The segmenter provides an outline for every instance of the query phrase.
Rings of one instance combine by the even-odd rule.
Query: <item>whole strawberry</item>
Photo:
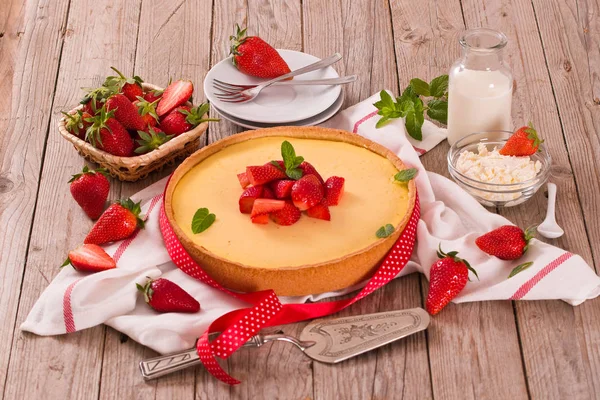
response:
[[[80,110],[78,110],[72,113],[61,112],[65,117],[65,127],[68,132],[78,137],[83,140],[85,139],[85,133],[87,129],[91,124],[88,120],[93,117],[87,112]]]
[[[144,130],[147,125],[142,118],[137,109],[127,97],[122,94],[115,94],[108,98],[106,102],[106,109],[109,111],[113,111],[115,119],[121,123],[125,129],[138,130]]]
[[[155,127],[158,123],[158,116],[156,112],[156,105],[159,101],[158,99],[153,102],[149,102],[142,97],[138,96],[137,100],[133,103],[142,119],[144,123],[145,127]]]
[[[480,249],[486,253],[497,257],[503,260],[514,260],[520,258],[527,250],[529,242],[535,235],[535,227],[530,227],[524,231],[519,227],[511,225],[505,225],[491,231],[477,238],[475,242]]]
[[[111,67],[112,70],[116,72],[119,76],[108,76],[103,85],[108,87],[113,86],[118,87],[118,91],[122,93],[125,96],[131,101],[135,101],[138,96],[143,96],[143,90],[141,85],[143,81],[139,76],[135,76],[131,78],[127,78],[119,71],[115,67]]]
[[[236,24],[236,34],[229,37],[232,43],[230,52],[233,56],[232,58],[234,66],[240,71],[249,75],[256,76],[262,78],[275,78],[290,72],[290,68],[276,50],[262,39],[256,36],[246,36],[246,29],[242,29]]]
[[[218,119],[204,118],[205,115],[209,108],[208,102],[195,107],[183,106],[178,107],[165,116],[160,123],[160,128],[168,135],[177,136],[194,128],[203,122],[210,121],[219,121]]]
[[[81,173],[73,175],[69,181],[70,185],[70,192],[75,200],[88,216],[91,219],[96,219],[102,214],[109,192],[110,185],[106,176],[107,172],[104,169],[90,170],[86,164]]]
[[[86,140],[99,149],[107,152],[113,155],[124,157],[129,157],[134,155],[134,144],[133,140],[126,129],[113,117],[113,111],[107,112],[106,107],[102,107],[98,113],[91,119],[92,125],[86,130]]]
[[[69,252],[67,260],[63,263],[62,267],[71,264],[75,270],[82,272],[98,272],[116,268],[116,263],[100,246],[93,244],[84,244],[76,249]]]
[[[82,111],[87,113],[93,116],[101,109],[108,98],[114,94],[118,93],[119,89],[117,86],[103,86],[96,88],[84,88],[87,93],[80,102],[83,106]]]
[[[431,266],[430,273],[429,290],[426,302],[426,309],[432,315],[439,313],[443,308],[463,290],[466,284],[469,279],[468,275],[470,270],[477,276],[476,271],[471,267],[467,261],[457,257],[457,251],[445,253],[441,250],[441,244],[438,253],[439,260]]]
[[[502,155],[513,156],[527,156],[535,154],[538,150],[540,145],[545,140],[540,140],[536,131],[530,121],[529,126],[524,126],[516,130],[512,136],[507,141],[504,146],[500,149],[499,153]]]
[[[194,313],[200,310],[200,303],[178,285],[173,282],[163,278],[153,280],[149,278],[146,284],[143,286],[136,284],[137,289],[143,293],[146,303],[155,310],[161,312],[177,312]]]
[[[100,217],[96,222],[83,242],[87,244],[91,243],[100,245],[124,239],[130,236],[139,228],[144,228],[144,222],[140,215],[141,210],[140,203],[135,203],[130,199],[126,199],[117,202],[111,205]]]

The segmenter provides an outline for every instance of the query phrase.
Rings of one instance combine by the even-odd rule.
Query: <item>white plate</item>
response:
[[[338,112],[342,105],[344,97],[342,93],[340,95],[333,105],[323,112],[318,114],[313,117],[303,120],[290,122],[283,124],[287,126],[313,126],[321,123],[327,120],[333,116]],[[221,117],[232,122],[237,125],[251,129],[257,129],[273,127],[282,125],[282,124],[271,124],[248,121],[234,117],[219,109],[212,104],[213,107]]]
[[[221,101],[214,96],[215,90],[212,86],[212,80],[216,78],[227,83],[238,84],[259,84],[265,80],[240,73],[232,63],[231,56],[217,64],[209,71],[204,81],[204,92],[209,101],[217,108],[236,118],[258,123],[279,124],[293,122],[310,118],[325,111],[332,106],[340,96],[341,90],[341,85],[331,86],[318,85],[300,86],[275,86],[264,89],[253,101],[242,103],[229,103]],[[319,58],[300,52],[289,50],[277,50],[289,66],[292,71],[318,61]],[[340,75],[331,66],[326,68],[301,75],[293,79],[313,79],[336,78]]]

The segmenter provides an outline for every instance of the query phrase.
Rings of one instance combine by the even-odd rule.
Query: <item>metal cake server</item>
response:
[[[307,325],[297,338],[280,333],[270,334],[257,334],[241,347],[260,347],[268,342],[281,341],[292,343],[307,355],[314,360],[326,363],[337,363],[382,346],[420,331],[424,330],[428,327],[430,319],[428,313],[420,308],[400,310],[355,316],[316,320]],[[151,358],[140,362],[139,366],[144,380],[150,380],[195,365],[202,364],[194,347],[183,352]],[[219,333],[211,334],[211,340],[217,337]]]

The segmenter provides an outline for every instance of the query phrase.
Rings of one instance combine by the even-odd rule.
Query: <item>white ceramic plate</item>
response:
[[[250,76],[239,72],[232,63],[231,56],[217,64],[209,71],[204,81],[204,93],[213,106],[233,117],[252,122],[272,124],[283,124],[308,119],[329,109],[341,95],[341,85],[331,86],[318,85],[300,86],[277,86],[266,88],[253,101],[242,103],[229,103],[221,101],[214,96],[215,90],[212,86],[212,80],[216,78],[227,83],[238,84],[259,84],[267,80]],[[289,50],[277,50],[289,66],[292,71],[318,61],[317,57],[300,52]],[[331,66],[298,76],[293,79],[313,79],[336,78],[340,75]]]
[[[258,129],[284,125],[289,126],[313,126],[324,122],[333,116],[338,112],[342,105],[344,97],[342,93],[340,95],[333,105],[323,112],[318,114],[315,116],[307,119],[280,124],[270,124],[248,121],[234,117],[216,107],[212,104],[213,107],[221,117],[232,122],[237,125],[251,129]]]

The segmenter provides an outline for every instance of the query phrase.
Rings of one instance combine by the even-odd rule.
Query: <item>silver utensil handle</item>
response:
[[[273,86],[282,86],[305,85],[332,85],[345,84],[353,82],[357,80],[357,75],[352,75],[343,77],[335,78],[319,79],[311,80],[295,80],[276,82],[271,85]]]
[[[181,353],[155,357],[150,359],[144,360],[139,363],[139,367],[142,375],[145,380],[154,379],[192,366],[202,364],[197,353],[196,348],[191,348]]]
[[[309,65],[306,66],[293,71],[287,74],[278,77],[264,83],[260,86],[264,88],[276,82],[282,81],[292,77],[320,69],[328,66],[333,64],[338,61],[343,57],[338,53],[334,53],[333,55]]]
[[[180,352],[156,357],[144,360],[139,363],[140,372],[145,380],[150,380],[193,366],[202,364],[197,353],[196,347]],[[261,335],[255,335],[242,345],[242,347],[259,347],[265,343]],[[221,333],[214,333],[209,335],[209,341],[215,338]]]

